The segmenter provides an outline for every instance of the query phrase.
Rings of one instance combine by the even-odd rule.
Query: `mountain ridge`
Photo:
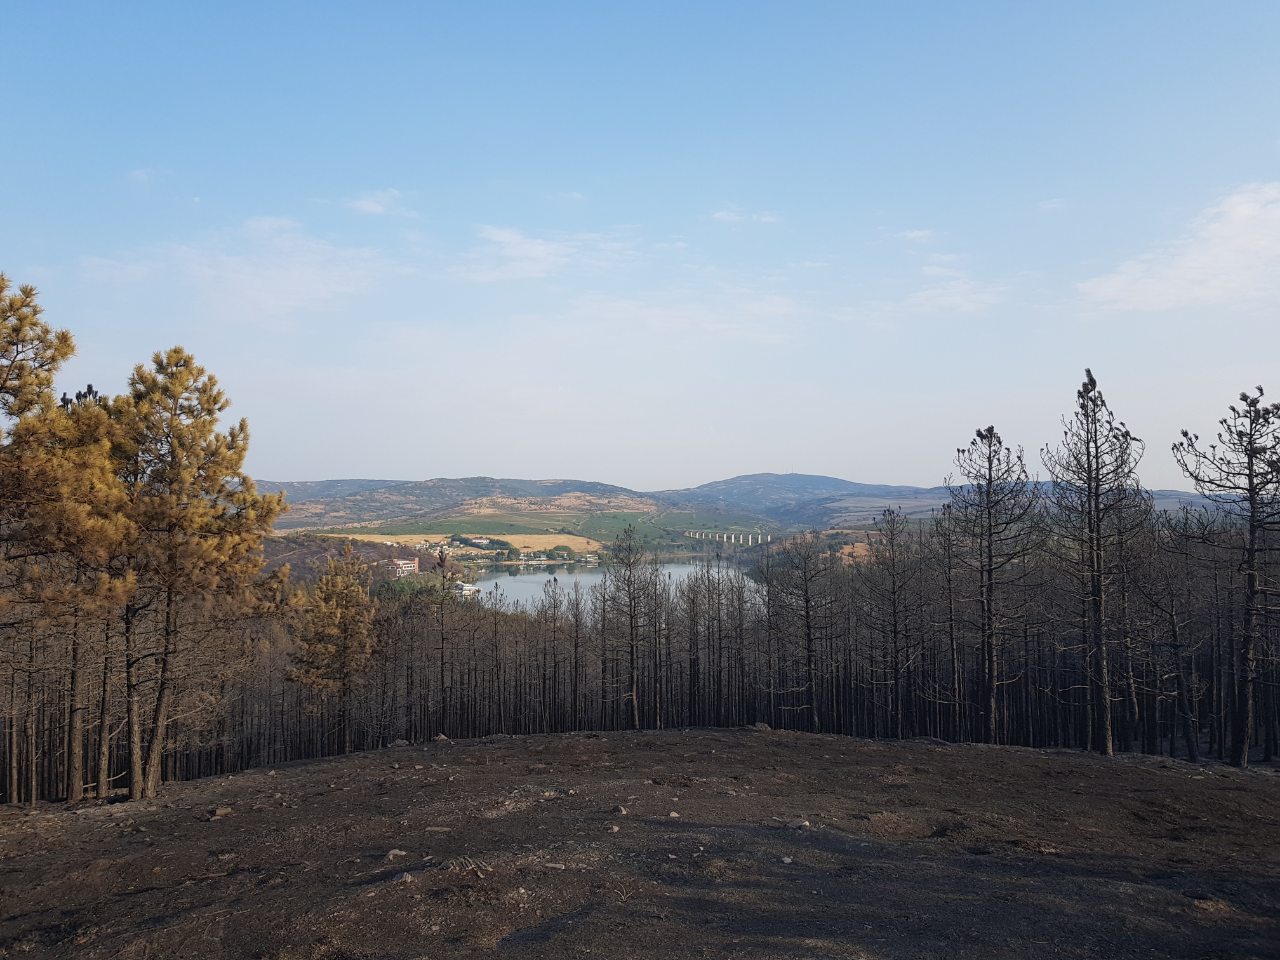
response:
[[[279,529],[337,528],[407,521],[425,522],[466,511],[467,504],[488,499],[532,500],[577,495],[586,500],[588,512],[592,498],[599,498],[599,510],[616,509],[606,504],[623,498],[654,512],[690,513],[708,521],[720,514],[758,519],[761,525],[781,530],[867,525],[886,508],[895,507],[912,516],[925,515],[949,499],[948,487],[863,483],[825,475],[793,473],[753,473],[717,480],[688,488],[642,491],[593,480],[501,478],[481,476],[419,480],[342,479],[322,481],[258,481],[258,488],[265,492],[284,492],[292,509],[280,520]],[[1168,509],[1202,500],[1197,494],[1175,490],[1151,490],[1158,507]]]

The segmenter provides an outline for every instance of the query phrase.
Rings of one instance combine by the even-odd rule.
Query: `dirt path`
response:
[[[160,802],[0,813],[0,958],[434,958],[508,956],[526,958],[975,958],[1280,957],[1280,776],[1152,759],[1103,760],[1068,752],[884,742],[747,731],[517,737],[408,747],[170,787]]]

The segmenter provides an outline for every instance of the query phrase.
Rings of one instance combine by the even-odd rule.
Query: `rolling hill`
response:
[[[309,501],[334,499],[344,496],[369,492],[403,484],[408,481],[358,479],[342,479],[336,480],[279,482],[265,481],[256,481],[259,492],[266,493],[285,492],[289,503],[295,505]]]
[[[827,476],[799,474],[765,474],[748,475],[712,482],[687,490],[664,491],[654,495],[670,503],[703,509],[739,511],[760,516],[782,529],[852,527],[866,525],[888,507],[897,507],[908,515],[925,514],[948,500],[946,487],[923,488],[910,486],[865,484]]]
[[[475,478],[439,478],[422,481],[383,481],[351,480],[292,483],[288,482],[260,481],[257,486],[263,491],[283,491],[292,507],[278,525],[282,529],[296,529],[362,526],[385,521],[427,518],[458,509],[469,503],[487,498],[538,500],[572,494],[603,498],[645,496],[623,488],[590,481]],[[327,484],[333,492],[329,495],[319,495],[317,488]],[[294,491],[300,492],[305,499],[295,500]]]
[[[304,482],[260,481],[260,490],[284,492],[291,506],[278,525],[281,530],[338,530],[371,534],[547,532],[570,532],[607,541],[630,522],[649,540],[677,539],[683,529],[772,532],[816,528],[866,528],[885,509],[894,506],[910,516],[924,516],[948,500],[947,488],[859,483],[829,476],[761,473],[715,481],[692,488],[644,492],[599,482],[564,479],[543,480],[479,477],[404,481],[357,479]],[[1172,490],[1152,491],[1158,508],[1169,509],[1201,500],[1194,494]]]

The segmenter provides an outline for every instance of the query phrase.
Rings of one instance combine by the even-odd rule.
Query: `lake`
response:
[[[563,590],[571,591],[575,582],[580,583],[584,592],[602,581],[604,568],[600,566],[590,566],[567,564],[533,568],[523,567],[486,572],[475,582],[485,596],[497,585],[507,601],[518,601],[526,605],[542,598],[545,584],[554,576]],[[699,566],[692,564],[661,564],[662,571],[674,580],[682,580],[698,570]]]

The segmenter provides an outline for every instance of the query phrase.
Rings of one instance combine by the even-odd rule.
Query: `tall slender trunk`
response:
[[[9,680],[9,692],[6,722],[6,798],[9,804],[20,804],[19,727],[17,705],[17,672],[11,670]]]
[[[100,799],[106,798],[110,790],[111,754],[110,706],[111,671],[112,663],[110,640],[110,625],[104,627],[104,651],[98,717],[98,744],[97,783],[96,796]]]
[[[28,661],[25,728],[28,805],[34,808],[38,797],[38,747],[36,695],[35,686],[36,642],[34,632],[31,632],[28,646]]]
[[[1090,640],[1091,647],[1094,721],[1093,726],[1093,748],[1105,756],[1114,756],[1111,710],[1111,689],[1105,632],[1105,574],[1102,521],[1100,469],[1095,440],[1090,446],[1090,459],[1087,512]]]
[[[1239,643],[1236,649],[1236,671],[1235,706],[1232,725],[1231,763],[1238,767],[1248,767],[1249,751],[1254,722],[1254,698],[1256,663],[1255,650],[1259,607],[1258,536],[1261,525],[1258,519],[1256,506],[1251,502],[1244,568],[1245,573],[1243,613]]]
[[[638,680],[638,642],[634,635],[636,631],[633,627],[631,640],[629,646],[629,696],[631,707],[633,729],[637,730],[641,728],[639,709]]]
[[[962,740],[961,721],[961,697],[960,656],[957,639],[955,601],[952,562],[949,552],[945,576],[947,607],[947,634],[951,666],[951,725],[950,738],[954,741]]]
[[[815,634],[813,619],[813,604],[810,592],[810,585],[806,579],[803,585],[803,622],[806,664],[806,682],[810,720],[810,728],[812,732],[820,732],[821,728],[817,702],[818,687],[816,677]],[[801,574],[807,578],[806,571]]]
[[[1180,632],[1175,609],[1170,612],[1170,624],[1173,653],[1176,668],[1177,704],[1187,748],[1188,760],[1194,763],[1199,761],[1198,734],[1188,692],[1187,664],[1182,652]]]
[[[84,717],[86,708],[83,702],[85,681],[83,662],[83,644],[78,618],[71,631],[69,707],[67,737],[66,797],[69,802],[77,802],[83,799],[85,774],[84,769],[85,746],[84,729]]]
[[[126,706],[129,748],[129,791],[131,800],[138,800],[143,798],[143,756],[140,679],[139,675],[139,660],[136,648],[136,623],[137,611],[127,607],[123,619],[123,638],[126,678]]]
[[[984,487],[984,514],[980,557],[981,563],[981,624],[983,635],[984,665],[984,743],[996,743],[998,739],[998,657],[996,647],[995,614],[994,520],[992,499],[994,494],[992,489],[994,466],[988,454],[987,477]]]
[[[153,798],[158,794],[162,778],[165,741],[173,692],[172,671],[176,654],[177,633],[175,599],[172,586],[166,592],[162,653],[158,671],[156,700],[146,758],[143,795],[147,798]]]

